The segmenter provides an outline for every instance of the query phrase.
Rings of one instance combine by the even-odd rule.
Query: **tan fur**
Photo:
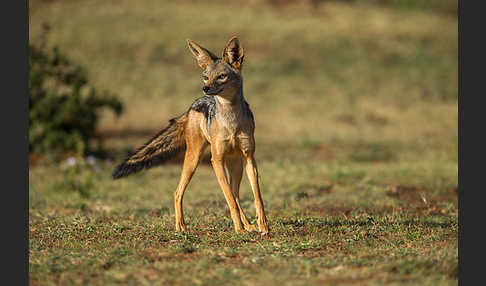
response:
[[[174,195],[175,221],[176,231],[186,231],[183,212],[183,199],[184,193],[196,169],[204,149],[209,145],[211,150],[213,168],[229,208],[236,232],[257,230],[246,217],[239,202],[239,188],[244,168],[253,191],[257,220],[258,231],[266,235],[269,230],[258,180],[258,172],[254,154],[255,148],[253,115],[243,96],[241,71],[244,56],[243,51],[237,38],[233,37],[228,42],[223,50],[221,59],[191,40],[187,41],[189,49],[202,69],[205,97],[196,100],[186,113],[170,121],[169,125],[132,154],[123,162],[115,168],[112,177],[117,179],[142,170],[150,168],[167,160],[185,148],[185,156],[180,180]]]
[[[257,230],[246,217],[239,203],[239,187],[244,166],[253,192],[257,219],[258,230],[263,234],[267,234],[269,230],[258,180],[258,173],[254,155],[255,148],[254,131],[254,123],[243,105],[242,82],[241,73],[243,58],[243,51],[237,38],[233,37],[224,47],[222,60],[217,63],[216,58],[208,51],[190,40],[187,41],[190,50],[194,55],[206,78],[204,84],[210,86],[223,86],[223,90],[214,95],[217,109],[216,115],[208,132],[205,127],[206,119],[201,113],[190,111],[185,128],[185,133],[186,152],[180,181],[175,194],[176,230],[181,231],[186,230],[183,213],[182,203],[184,192],[198,164],[202,152],[206,146],[210,145],[212,158],[211,160],[216,177],[229,207],[234,226],[236,232]],[[221,73],[227,73],[227,79],[217,79]],[[225,167],[227,171],[225,175]]]

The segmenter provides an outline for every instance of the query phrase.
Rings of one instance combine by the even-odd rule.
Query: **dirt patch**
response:
[[[327,161],[331,161],[336,159],[340,153],[341,149],[338,144],[334,144],[322,143],[316,149],[312,157],[316,159],[316,160]]]
[[[457,208],[457,196],[458,192],[457,187],[451,188],[445,191],[438,193],[424,187],[411,186],[401,185],[395,186],[389,186],[386,192],[387,196],[398,199],[407,204],[416,208],[424,208],[437,207],[442,205],[445,203],[453,203]]]
[[[374,125],[382,127],[388,124],[388,119],[385,117],[377,114],[373,112],[368,112],[365,117],[367,121]]]
[[[297,193],[295,195],[295,200],[300,201],[298,200],[305,199],[315,197],[319,197],[323,195],[329,194],[332,192],[333,188],[333,184],[305,184],[298,186],[296,189]]]
[[[332,216],[337,217],[343,216],[348,217],[358,214],[366,214],[371,216],[387,214],[404,213],[419,215],[447,215],[451,210],[447,208],[452,204],[457,210],[457,195],[454,187],[445,193],[438,195],[428,195],[426,191],[421,191],[424,189],[413,187],[401,187],[396,190],[387,192],[387,196],[390,196],[402,200],[403,204],[390,206],[368,206],[364,207],[358,206],[343,206],[316,204],[306,205],[304,211],[305,215],[310,215],[315,214]]]
[[[397,186],[389,186],[387,191],[386,192],[387,196],[400,199],[404,201],[415,201],[420,198],[419,192],[422,192],[427,190],[424,188],[417,187],[413,186],[409,186],[399,185]]]
[[[419,214],[436,215],[444,215],[448,213],[447,205],[452,204],[457,210],[458,204],[457,192],[458,193],[457,187],[452,188],[439,192],[434,191],[423,187],[399,185],[397,186],[390,186],[385,194],[388,196],[397,199],[401,201],[404,209],[407,211]]]
[[[335,278],[329,278],[320,280],[318,281],[322,283],[322,285],[335,285],[339,284],[348,285],[354,284],[365,285],[365,282],[371,281],[371,278],[343,278],[337,277]]]
[[[357,120],[355,116],[352,114],[340,114],[335,117],[335,120],[338,122],[344,123],[350,125],[355,125],[357,124]]]
[[[352,212],[366,213],[370,215],[381,215],[385,213],[391,213],[401,211],[401,208],[393,206],[386,206],[366,207],[352,206],[354,207],[345,206],[323,205],[310,205],[306,207],[306,214],[323,214],[331,216],[350,216]]]
[[[161,251],[156,249],[147,249],[142,251],[138,252],[138,255],[143,258],[152,263],[159,261],[159,262],[180,261],[187,261],[194,260],[200,258],[200,257],[196,252],[192,252],[182,253],[177,254],[165,251]]]

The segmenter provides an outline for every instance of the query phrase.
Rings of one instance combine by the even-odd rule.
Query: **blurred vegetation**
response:
[[[458,0],[330,0],[333,1],[339,1],[358,2],[374,4],[386,6],[393,8],[406,9],[411,9],[427,11],[434,11],[449,14],[453,16],[457,16],[458,6]]]
[[[70,151],[83,156],[89,149],[89,143],[95,136],[99,110],[106,108],[110,109],[118,116],[122,113],[123,107],[122,103],[116,96],[106,92],[99,92],[93,87],[88,85],[87,70],[61,53],[58,47],[49,48],[45,40],[49,27],[44,25],[43,41],[38,44],[29,44],[29,62],[30,66],[29,75],[29,147],[31,154],[48,153],[53,154]]]

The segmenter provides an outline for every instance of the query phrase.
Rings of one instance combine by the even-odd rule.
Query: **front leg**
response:
[[[258,230],[264,235],[268,234],[269,230],[267,219],[265,213],[264,206],[259,185],[258,178],[258,172],[256,162],[254,158],[255,144],[252,130],[240,133],[238,137],[238,145],[244,158],[246,162],[246,172],[253,192],[254,198],[254,202],[256,211]]]
[[[257,230],[255,226],[251,224],[245,215],[243,210],[239,201],[239,190],[242,176],[243,172],[243,164],[244,162],[242,156],[240,154],[226,158],[225,165],[228,171],[230,186],[231,186],[232,192],[239,210],[241,220],[244,225],[245,230],[249,231],[249,232]]]
[[[211,160],[213,167],[215,173],[219,184],[223,192],[227,203],[230,209],[231,217],[233,221],[236,232],[244,232],[244,230],[239,211],[238,207],[230,186],[227,181],[224,171],[223,160],[224,160],[222,154],[219,153],[214,146],[217,144],[211,145],[212,158]]]

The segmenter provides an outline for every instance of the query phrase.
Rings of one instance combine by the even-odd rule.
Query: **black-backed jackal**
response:
[[[257,230],[247,219],[240,205],[239,198],[239,188],[244,167],[253,191],[258,227],[258,231],[265,235],[269,231],[258,180],[258,173],[254,155],[255,148],[254,131],[255,125],[253,115],[248,104],[243,97],[241,72],[244,55],[243,50],[237,38],[233,36],[226,45],[220,58],[191,40],[187,40],[188,46],[202,70],[204,96],[196,100],[185,113],[178,117],[171,119],[169,125],[133,153],[118,166],[113,173],[113,178],[117,179],[154,166],[168,160],[178,153],[185,151],[184,161],[180,181],[174,195],[175,205],[175,224],[177,232],[186,230],[183,213],[183,198],[184,192],[195,171],[201,156],[205,148],[210,145],[212,166],[229,208],[236,232],[251,231]]]

